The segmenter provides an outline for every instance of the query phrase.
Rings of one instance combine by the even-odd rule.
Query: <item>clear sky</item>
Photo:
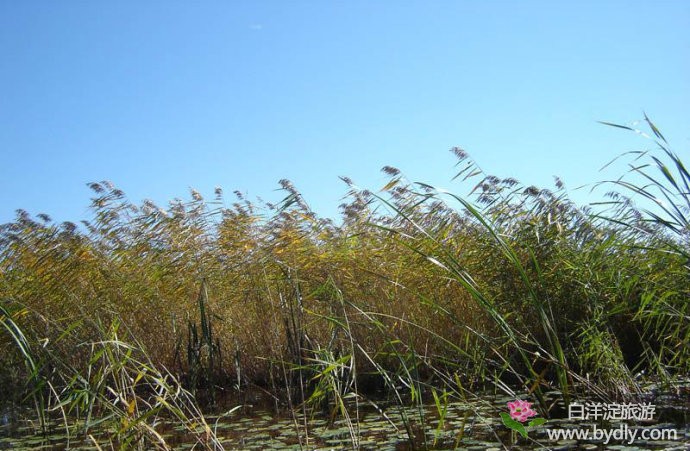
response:
[[[647,145],[629,134],[597,124],[597,120],[629,123],[649,113],[681,156],[690,157],[690,1],[358,1],[348,2],[250,1],[197,2],[168,1],[0,1],[0,223],[12,220],[16,208],[47,213],[58,221],[88,219],[89,181],[111,180],[135,202],[148,198],[164,206],[173,197],[189,198],[190,186],[211,199],[215,185],[276,201],[279,178],[290,178],[316,212],[333,217],[346,188],[337,176],[346,175],[363,187],[378,188],[384,184],[383,165],[397,166],[411,179],[451,188],[454,158],[447,150],[454,145],[464,147],[487,172],[549,187],[556,174],[571,188],[603,178],[599,168],[618,153]]]

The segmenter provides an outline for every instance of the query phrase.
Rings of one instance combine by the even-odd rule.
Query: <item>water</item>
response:
[[[361,449],[384,450],[435,449],[453,449],[457,447],[472,450],[499,449],[610,449],[631,450],[674,449],[683,450],[690,449],[690,399],[666,396],[663,409],[659,405],[653,422],[641,422],[596,423],[563,419],[550,419],[545,425],[530,432],[528,439],[517,439],[502,423],[498,413],[507,411],[506,403],[514,399],[505,397],[487,398],[477,403],[449,403],[442,425],[435,404],[401,410],[393,405],[381,410],[362,404],[358,411],[351,409],[349,422],[341,417],[332,421],[327,414],[277,416],[266,410],[247,406],[226,417],[207,416],[207,420],[226,449],[258,450],[275,449],[352,449],[355,442]],[[0,449],[22,450],[27,449],[94,449],[93,442],[82,437],[68,442],[57,424],[49,435],[35,435],[35,426],[22,422],[6,422],[0,426]],[[592,430],[595,426],[600,429],[637,431],[638,437],[643,429],[676,430],[676,440],[644,440],[637,438],[633,444],[613,439],[606,445],[600,440],[551,440],[547,431],[563,428]],[[194,438],[185,433],[183,428],[174,424],[160,425],[159,429],[172,449],[192,449],[195,445]],[[94,438],[109,449],[107,436],[94,434]],[[3,413],[0,417],[10,419],[9,413]]]

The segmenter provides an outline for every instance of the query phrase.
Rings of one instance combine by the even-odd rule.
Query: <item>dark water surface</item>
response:
[[[306,415],[278,415],[258,407],[245,406],[226,416],[207,416],[207,420],[226,449],[258,450],[271,449],[360,449],[383,450],[442,449],[496,450],[505,449],[605,449],[632,450],[667,449],[690,450],[690,396],[671,394],[657,396],[651,401],[657,406],[653,421],[598,422],[563,419],[549,419],[546,424],[530,431],[527,438],[518,438],[501,423],[500,412],[507,412],[506,403],[515,398],[503,397],[487,397],[478,402],[466,403],[449,403],[442,425],[437,407],[433,404],[404,409],[394,406],[376,408],[361,402],[358,409],[350,409],[348,421],[340,415],[334,420],[322,412]],[[9,413],[0,413],[0,449],[25,450],[66,449],[95,449],[92,439],[81,436],[77,439],[67,440],[63,426],[56,424],[48,435],[36,434],[36,425],[13,419]],[[613,436],[606,445],[603,440],[570,440],[563,438],[556,440],[549,437],[548,430],[563,429],[593,430],[594,426],[600,430],[636,431],[637,438],[630,444],[630,434],[620,441]],[[172,424],[159,424],[158,429],[173,449],[194,449],[195,441],[182,427]],[[676,439],[642,440],[642,430],[676,431]],[[93,438],[105,449],[110,449],[111,445],[105,436],[93,434]]]

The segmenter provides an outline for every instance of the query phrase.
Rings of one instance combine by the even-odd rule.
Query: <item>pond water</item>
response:
[[[225,417],[208,416],[207,420],[226,449],[258,450],[271,449],[362,449],[385,450],[438,449],[500,450],[505,449],[606,449],[633,450],[662,449],[690,450],[690,400],[685,397],[669,396],[655,399],[656,410],[652,421],[593,421],[569,419],[550,419],[544,425],[529,431],[528,438],[517,437],[503,425],[499,413],[507,411],[506,403],[514,398],[494,397],[471,403],[449,403],[442,424],[435,404],[403,409],[394,406],[379,408],[360,404],[359,409],[352,409],[350,422],[340,417],[332,422],[326,414],[278,416],[268,411],[246,406]],[[36,435],[34,427],[29,423],[18,421],[10,422],[5,416],[5,421],[0,423],[0,449],[94,449],[93,442],[84,438],[67,442],[58,425],[49,435]],[[159,426],[167,443],[174,449],[193,449],[194,439],[186,435],[182,427],[171,424]],[[558,430],[586,430],[592,432],[599,429],[600,440],[570,439],[563,436],[556,438],[549,435]],[[93,434],[96,440],[110,448],[106,437]],[[606,445],[604,433],[611,434]]]

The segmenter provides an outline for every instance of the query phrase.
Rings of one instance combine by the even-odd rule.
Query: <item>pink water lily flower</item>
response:
[[[531,408],[532,403],[522,400],[518,400],[507,403],[510,413],[511,418],[520,422],[524,422],[528,420],[528,419],[537,415],[537,412],[532,409]]]

